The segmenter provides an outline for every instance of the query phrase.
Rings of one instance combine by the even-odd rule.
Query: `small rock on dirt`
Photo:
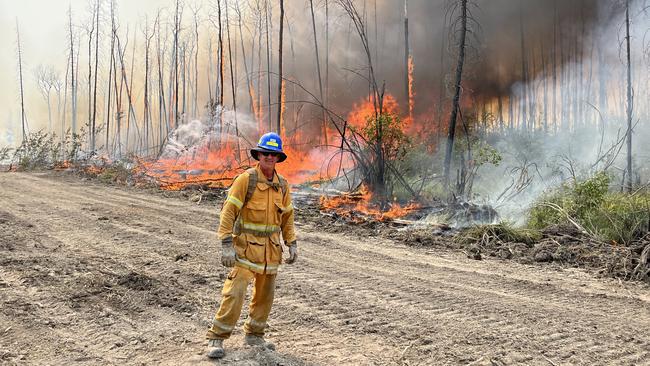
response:
[[[544,250],[537,252],[534,257],[535,262],[549,262],[553,261],[553,255],[549,251]]]

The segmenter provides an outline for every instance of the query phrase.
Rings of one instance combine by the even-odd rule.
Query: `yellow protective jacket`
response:
[[[220,215],[220,223],[218,233],[219,240],[232,236],[237,257],[235,266],[247,268],[257,273],[276,273],[282,257],[281,234],[287,246],[293,245],[296,240],[294,226],[294,212],[289,189],[283,192],[278,175],[274,172],[273,181],[269,182],[257,164],[255,168],[257,172],[257,183],[254,191],[249,201],[245,203],[246,193],[248,188],[250,175],[247,171],[239,175],[234,181],[229,191]]]

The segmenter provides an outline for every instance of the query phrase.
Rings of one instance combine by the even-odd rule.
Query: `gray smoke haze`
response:
[[[485,100],[500,95],[508,95],[512,86],[524,80],[521,74],[521,27],[523,27],[527,59],[541,58],[540,49],[548,50],[556,38],[557,67],[576,58],[576,49],[582,49],[607,16],[607,1],[484,0],[475,2],[471,13],[481,28],[475,27],[465,76],[466,86],[476,100]],[[445,98],[455,62],[455,51],[449,35],[449,26],[454,16],[448,14],[450,1],[409,0],[408,5],[411,49],[414,61],[415,115],[426,121],[430,121],[440,99],[441,85]],[[325,1],[314,1],[323,79],[327,75],[327,97],[330,107],[345,116],[355,103],[368,95],[367,83],[352,70],[364,76],[366,64],[355,29],[336,1],[328,1],[329,15],[329,50],[325,49]],[[403,1],[356,1],[358,8],[366,19],[368,35],[378,80],[385,82],[387,92],[395,96],[404,110],[406,102],[405,83]],[[59,41],[38,42],[41,38],[30,35],[40,30],[27,19],[22,19],[25,47],[27,105],[31,130],[47,127],[47,114],[44,99],[39,95],[34,75],[29,71],[42,64],[52,66],[63,80],[66,60],[66,10],[64,6],[49,22],[55,24],[58,16]],[[301,83],[318,96],[312,28],[308,2],[303,0],[285,0],[287,23],[285,29],[284,76]],[[260,38],[257,29],[256,1],[230,2],[231,38],[236,66],[237,101],[240,110],[250,110],[248,99],[235,5],[240,7],[243,18],[246,57],[254,84],[263,83],[256,91],[266,93],[266,54],[257,55]],[[200,7],[198,109],[206,105],[208,96],[207,69],[212,68],[211,82],[214,96],[216,73],[216,29],[209,19],[216,20],[215,2],[186,2],[181,39],[187,50],[194,48],[192,9]],[[143,25],[145,13],[138,16],[121,16],[119,32],[123,43],[129,42],[126,51],[126,66],[130,69],[130,58],[134,43],[136,52],[133,86],[136,107],[140,120],[142,112],[144,65]],[[76,4],[73,13],[75,26],[79,33],[80,55],[80,70],[79,121],[87,120],[85,87],[87,76],[87,38],[83,30],[89,19],[88,6]],[[100,50],[100,97],[99,114],[104,117],[110,52],[108,3],[104,1],[100,29],[102,40]],[[164,82],[168,83],[169,66],[171,62],[171,22],[174,2],[170,1],[140,7],[137,11],[146,11],[150,24],[161,9],[163,35],[162,39],[166,46]],[[317,126],[319,113],[308,106],[291,103],[287,106],[286,117],[288,130],[311,125]],[[271,20],[271,73],[277,72],[277,53],[278,9],[276,3]],[[5,115],[12,113],[12,123],[3,123],[4,130],[17,127],[17,82],[13,87],[14,95],[4,100]],[[265,94],[261,100],[264,114],[275,115],[275,95],[271,95],[271,107]],[[38,48],[52,51],[52,57],[30,58],[30,49]],[[288,86],[287,101],[304,100],[306,96]],[[226,107],[231,105],[229,73],[226,68]],[[540,70],[539,61],[536,67],[529,67],[528,78],[533,78]],[[213,57],[207,58],[208,38],[212,41]],[[271,94],[275,93],[278,81],[271,77]],[[201,111],[195,115],[186,114],[188,120],[203,116]],[[130,7],[117,2],[118,10]],[[68,112],[65,125],[71,125]],[[15,20],[2,17],[4,23]],[[443,98],[444,108],[450,103]],[[61,117],[55,119],[55,124],[60,124]],[[329,65],[324,64],[328,53]],[[9,32],[4,36],[10,42]],[[265,33],[260,40],[265,43]]]
[[[544,193],[556,188],[562,183],[587,178],[597,171],[606,169],[613,178],[612,188],[620,190],[625,166],[626,101],[624,31],[624,9],[612,3],[599,7],[598,22],[594,23],[580,53],[558,69],[557,79],[550,73],[539,73],[526,84],[519,82],[509,93],[517,112],[529,107],[529,117],[539,128],[538,132],[506,131],[486,137],[502,154],[504,159],[498,167],[487,166],[482,172],[476,190],[483,200],[497,206],[502,217],[518,224],[524,223],[526,210]],[[650,180],[650,153],[645,142],[650,136],[648,97],[648,63],[646,51],[649,46],[643,36],[650,23],[642,2],[635,2],[631,8],[632,85],[634,98],[633,122],[634,126],[632,144],[634,180],[638,186]],[[541,94],[544,85],[558,84],[557,113],[552,116],[550,94],[546,112],[541,97],[534,98],[524,92],[534,90]],[[523,180],[530,180],[527,188],[516,194],[511,188]],[[558,131],[554,134],[545,134],[540,124],[545,120],[549,122],[549,131]]]

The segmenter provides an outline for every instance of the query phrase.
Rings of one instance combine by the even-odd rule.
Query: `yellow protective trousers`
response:
[[[244,326],[244,332],[248,335],[263,336],[271,309],[274,297],[276,274],[264,274],[256,273],[248,269],[236,266],[231,271],[223,285],[221,304],[213,320],[212,327],[207,331],[206,339],[225,339],[229,338],[240,316],[248,285],[252,280],[253,284],[252,298],[249,306],[249,314]]]

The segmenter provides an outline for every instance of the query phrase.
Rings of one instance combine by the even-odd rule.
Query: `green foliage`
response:
[[[97,175],[98,179],[104,183],[116,183],[123,184],[130,180],[133,174],[133,170],[128,168],[125,163],[117,162],[105,168]]]
[[[79,154],[83,141],[84,132],[76,133],[71,133],[69,129],[62,140],[58,138],[56,134],[52,134],[46,133],[41,130],[27,135],[25,139],[15,151],[11,162],[20,170],[28,170],[48,168],[54,165],[67,161],[75,161]],[[8,150],[3,153],[8,155]],[[0,157],[4,155],[0,153]]]
[[[498,240],[502,242],[517,242],[524,243],[528,245],[532,245],[541,239],[541,234],[538,230],[521,228],[517,228],[508,222],[501,222],[496,224],[472,226],[464,231],[459,240],[464,243],[469,244],[485,241]]]
[[[574,184],[572,195],[573,195],[573,199],[576,204],[574,207],[575,211],[575,216],[582,218],[587,216],[592,211],[597,208],[604,200],[607,193],[610,182],[610,177],[604,172],[598,172],[592,177],[582,182],[578,182]]]
[[[382,113],[377,118],[369,117],[366,121],[366,125],[361,129],[361,133],[371,146],[376,144],[379,135],[381,132],[381,146],[385,160],[390,161],[401,159],[406,155],[412,144],[411,139],[403,132],[403,123],[399,116],[387,113]]]
[[[580,225],[589,232],[606,241],[627,244],[634,240],[638,239],[648,232],[650,220],[650,193],[639,193],[634,195],[608,192],[611,177],[604,172],[599,172],[588,179],[563,186],[557,190],[541,198],[530,211],[528,225],[533,228],[542,229],[552,225],[572,225],[571,220]]]
[[[28,170],[47,167],[52,164],[55,159],[60,152],[60,143],[55,142],[55,134],[51,135],[38,130],[38,132],[30,133],[16,150],[14,157],[17,168],[21,170]]]
[[[474,166],[478,168],[479,167],[485,164],[491,164],[495,166],[499,166],[503,158],[502,157],[498,150],[493,147],[484,141],[478,141],[474,149]]]
[[[9,159],[13,150],[12,148],[8,147],[3,147],[1,148],[0,149],[0,163],[2,163],[4,161]]]
[[[586,212],[584,220],[587,228],[596,234],[602,239],[626,245],[642,237],[649,231],[650,219],[650,193],[632,195],[621,193],[613,193],[607,194],[596,208],[590,211]]]

